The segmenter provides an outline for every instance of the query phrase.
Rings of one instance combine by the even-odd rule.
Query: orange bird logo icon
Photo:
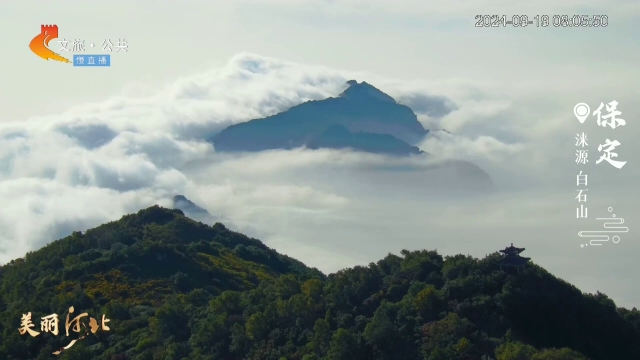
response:
[[[50,59],[66,63],[70,63],[70,61],[56,53],[47,47],[49,43],[52,39],[58,38],[58,25],[41,25],[41,33],[34,37],[30,43],[29,47],[33,53],[42,58],[46,60]]]

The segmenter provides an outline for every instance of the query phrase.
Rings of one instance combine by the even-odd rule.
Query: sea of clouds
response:
[[[635,261],[640,253],[633,227],[620,244],[608,244],[599,248],[581,248],[577,231],[600,226],[594,218],[611,206],[632,225],[638,217],[638,193],[632,191],[640,171],[632,161],[620,172],[605,163],[596,165],[597,151],[592,147],[591,162],[581,169],[590,172],[590,221],[575,219],[577,166],[574,157],[576,132],[588,131],[593,145],[612,135],[624,145],[618,148],[621,160],[639,152],[632,139],[640,133],[632,120],[631,98],[616,98],[627,119],[626,131],[614,133],[590,123],[581,126],[573,117],[574,97],[543,87],[524,88],[472,83],[457,79],[448,81],[401,81],[366,73],[358,73],[293,63],[246,53],[231,58],[226,65],[157,88],[135,83],[101,102],[80,104],[59,114],[0,124],[0,264],[14,259],[77,230],[84,230],[155,204],[170,207],[172,196],[181,193],[216,216],[222,216],[229,227],[263,240],[269,246],[327,272],[373,261],[402,249],[436,249],[445,255],[463,253],[480,257],[511,244],[525,248],[534,261],[586,291],[602,290],[623,305],[640,305],[640,293],[629,284],[640,280]],[[349,79],[368,82],[412,108],[426,128],[448,130],[429,137],[420,145],[431,157],[397,158],[346,151],[318,150],[269,151],[257,154],[220,154],[206,140],[228,125],[278,113],[304,101],[323,99],[341,93]],[[495,182],[497,191],[472,197],[443,197],[429,192],[425,185],[432,176],[431,164],[448,159],[465,159],[483,168]],[[581,100],[594,105],[608,100],[601,89],[585,91]]]

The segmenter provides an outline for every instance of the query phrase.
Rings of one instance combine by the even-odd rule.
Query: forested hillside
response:
[[[531,263],[521,274],[508,274],[499,270],[497,253],[480,260],[464,255],[444,257],[433,251],[402,252],[366,266],[348,269],[327,276],[271,249],[259,241],[231,231],[219,223],[211,227],[186,218],[180,210],[169,210],[155,206],[83,233],[78,232],[0,267],[0,359],[54,359],[52,353],[70,343],[65,334],[65,316],[72,305],[76,315],[85,312],[97,319],[105,313],[110,329],[83,338],[56,358],[61,359],[140,360],[269,359],[352,359],[426,359],[567,360],[578,359],[627,360],[640,359],[640,311],[617,308],[604,294],[588,295]],[[58,337],[46,332],[34,337],[19,332],[22,314],[33,313],[33,330],[40,331],[40,317],[54,313],[61,317]]]

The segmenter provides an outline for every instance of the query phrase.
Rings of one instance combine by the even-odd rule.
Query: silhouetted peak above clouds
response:
[[[423,139],[428,132],[421,124],[412,110],[407,106],[399,104],[391,97],[368,83],[351,80],[346,83],[350,86],[338,96],[316,101],[308,101],[275,115],[229,126],[212,139],[217,151],[258,151],[276,149],[290,149],[302,147],[329,148],[350,148],[359,151],[397,155],[407,155],[421,153],[414,145]],[[340,125],[353,136],[344,133],[340,141],[324,141],[318,142],[318,138],[326,137],[327,130],[335,125]]]
[[[492,183],[488,174],[474,164],[459,160],[442,163],[416,146],[425,140],[430,131],[424,128],[411,108],[397,102],[390,96],[368,83],[348,80],[348,87],[336,97],[329,97],[325,99],[308,101],[290,108],[275,115],[236,124],[229,126],[212,139],[215,149],[220,152],[258,152],[266,150],[290,150],[298,148],[305,148],[313,150],[326,149],[348,150],[358,152],[397,157],[417,156],[424,157],[426,162],[433,162],[427,178],[422,181],[424,188],[448,189],[455,191],[468,188],[486,190],[492,188]],[[442,134],[451,135],[447,130],[439,129],[434,131],[435,136]]]
[[[183,195],[177,195],[173,197],[173,208],[180,210],[188,217],[201,222],[209,224],[212,224],[221,218],[212,215],[205,209],[199,206],[187,198]]]

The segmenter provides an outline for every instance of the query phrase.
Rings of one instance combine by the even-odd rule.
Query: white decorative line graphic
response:
[[[613,213],[611,218],[595,218],[598,220],[605,220],[603,227],[608,230],[596,231],[582,231],[578,232],[578,236],[586,238],[593,238],[586,244],[582,244],[579,246],[584,247],[589,245],[594,246],[601,246],[603,242],[607,242],[610,240],[614,243],[620,243],[620,235],[615,235],[610,237],[609,233],[628,233],[630,228],[623,226],[614,226],[624,224],[624,218],[618,218]],[[608,207],[609,212],[613,211],[613,207]]]

